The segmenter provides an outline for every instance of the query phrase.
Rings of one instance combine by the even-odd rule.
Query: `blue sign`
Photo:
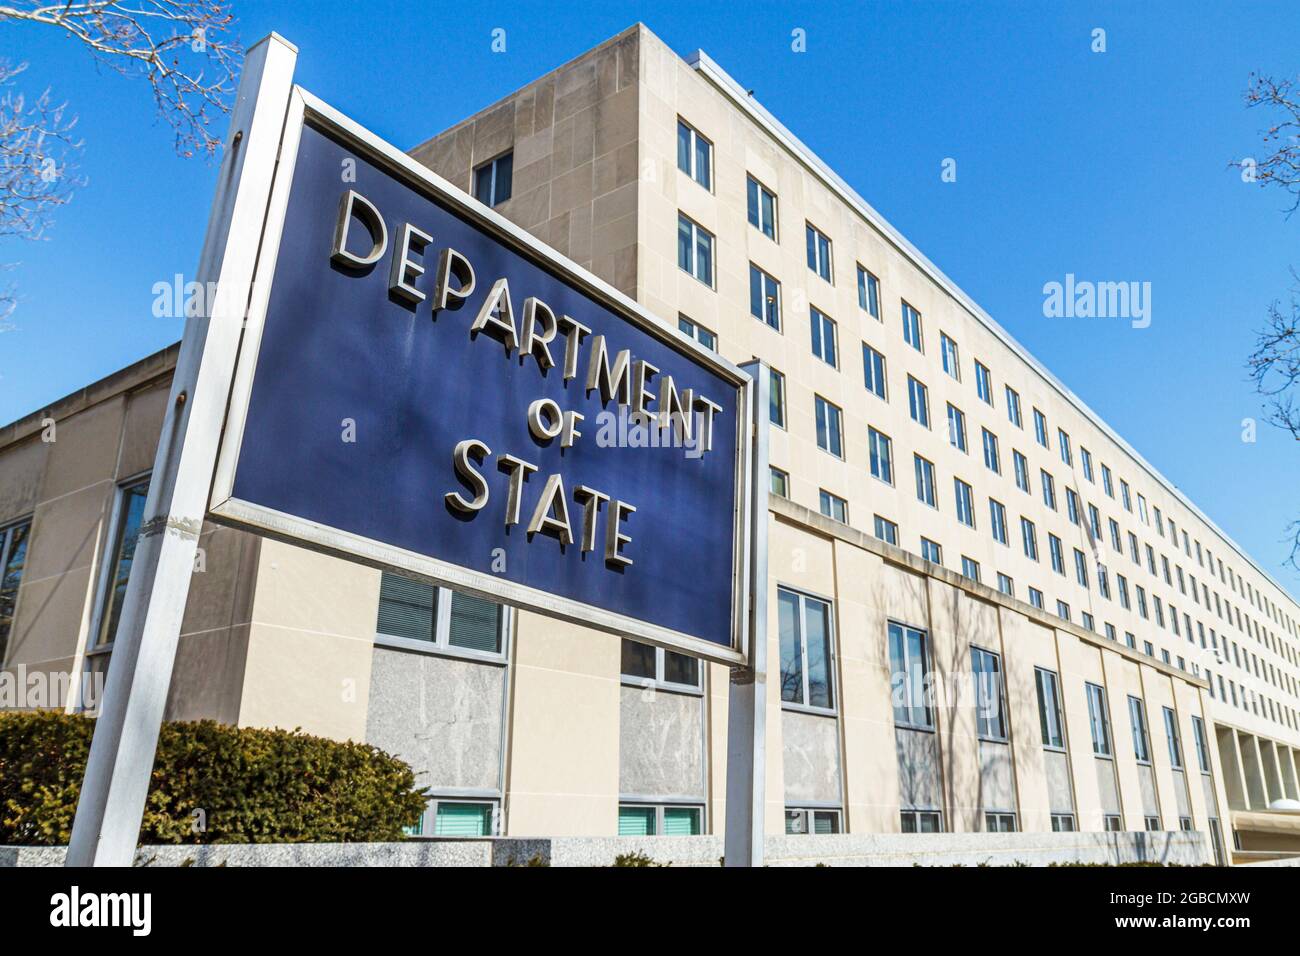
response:
[[[744,565],[747,376],[641,312],[638,307],[385,145],[317,118],[301,125],[291,172],[277,245],[259,261],[275,263],[264,313],[250,317],[238,374],[213,503],[215,516],[317,547],[598,627],[690,649],[695,641],[734,650],[740,629],[737,590]]]

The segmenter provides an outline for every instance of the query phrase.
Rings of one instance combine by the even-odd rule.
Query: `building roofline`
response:
[[[1167,479],[1063,382],[1035,357],[819,157],[701,49],[685,57],[687,64],[724,94],[875,229],[894,245],[937,285],[1032,369],[1092,424],[1130,456],[1157,483],[1222,539],[1240,557],[1290,601],[1300,617],[1300,599],[1279,582],[1171,482]]]

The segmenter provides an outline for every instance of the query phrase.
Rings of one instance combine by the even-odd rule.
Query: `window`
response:
[[[879,515],[874,515],[874,534],[877,539],[898,547],[898,528],[897,524]]]
[[[956,515],[959,522],[971,528],[975,527],[973,512],[973,495],[971,486],[959,478],[954,478],[956,509]]]
[[[148,479],[119,488],[114,520],[115,532],[111,538],[111,550],[105,562],[106,575],[100,600],[100,609],[94,650],[110,651],[115,638],[126,594],[149,487]]]
[[[1034,407],[1033,412],[1036,439],[1041,446],[1045,448],[1049,448],[1049,437],[1048,439],[1046,416],[1038,409]]]
[[[848,524],[847,509],[847,501],[821,488],[819,492],[819,505],[821,514],[841,523]]]
[[[1087,560],[1084,552],[1078,549],[1074,549],[1074,560],[1076,572],[1076,579],[1079,585],[1086,589],[1089,587],[1089,580]]]
[[[921,555],[923,559],[936,564],[942,564],[941,545],[923,536],[921,538]]]
[[[1058,428],[1058,440],[1061,458],[1064,463],[1068,466],[1073,466],[1073,459],[1069,434]]]
[[[493,836],[496,832],[497,801],[479,801],[456,799],[432,798],[417,825],[411,832],[413,836],[428,833],[438,836],[470,837]]]
[[[1085,683],[1087,698],[1094,755],[1111,758],[1112,754],[1108,709],[1104,690],[1101,686],[1091,683]]]
[[[980,583],[980,566],[978,561],[963,555],[961,559],[962,567],[962,574],[976,583]]]
[[[1073,832],[1077,829],[1073,814],[1051,814],[1051,826],[1053,832]]]
[[[789,473],[770,465],[770,493],[781,498],[789,499]]]
[[[508,152],[476,168],[474,172],[474,195],[477,200],[487,206],[494,207],[510,199],[512,195],[512,180],[513,152]]]
[[[965,416],[961,410],[949,403],[947,407],[947,413],[949,440],[951,444],[963,453],[967,452],[967,442]]]
[[[1096,631],[1094,616],[1089,612],[1082,612],[1082,621],[1083,625],[1088,631]]]
[[[913,810],[907,809],[901,811],[901,833],[938,833],[943,832],[942,815],[940,811],[928,810]]]
[[[31,527],[31,519],[0,529],[0,665],[5,661],[8,640],[14,623],[18,593],[25,566]]]
[[[864,342],[863,349],[864,382],[867,390],[883,400],[887,400],[886,371],[885,356]]]
[[[961,381],[959,353],[957,342],[945,333],[941,332],[941,362],[944,372],[957,381]]]
[[[924,352],[921,319],[921,315],[905,301],[902,304],[902,311],[903,333],[905,342],[910,345],[919,352]]]
[[[933,463],[918,455],[914,455],[914,464],[917,496],[920,501],[932,507],[937,507],[935,493],[935,471]]]
[[[1044,503],[1046,505],[1053,510],[1057,510],[1057,502],[1053,475],[1045,470],[1040,469],[1040,481]]]
[[[1002,679],[999,655],[972,644],[971,652],[972,677],[974,681],[976,720],[977,733],[980,738],[998,741],[1006,741]]]
[[[716,334],[695,322],[687,316],[679,314],[679,328],[683,333],[697,341],[706,348],[717,351],[717,338]]]
[[[1007,812],[985,812],[985,832],[1016,832],[1015,814]]]
[[[831,249],[831,241],[809,222],[806,226],[806,247],[808,268],[828,282],[832,282]]]
[[[770,422],[778,427],[784,428],[786,424],[785,410],[786,406],[786,397],[785,376],[781,372],[770,368],[769,411]]]
[[[1131,513],[1132,509],[1131,499],[1129,485],[1125,480],[1121,479],[1120,483],[1121,491],[1121,500],[1124,508]]]
[[[833,367],[838,367],[836,325],[834,321],[814,307],[810,307],[811,345],[813,354]]]
[[[1013,449],[1013,466],[1016,484],[1019,489],[1026,493],[1031,493],[1030,482],[1028,475],[1028,463],[1026,457],[1017,450]]]
[[[1079,499],[1074,489],[1067,487],[1066,491],[1067,503],[1067,512],[1071,524],[1080,525],[1080,504]]]
[[[1063,551],[1061,539],[1054,534],[1049,533],[1049,551],[1052,570],[1057,573],[1063,575],[1065,574],[1063,559]]]
[[[787,808],[785,812],[785,832],[790,835],[803,834],[820,835],[841,833],[841,813],[840,809]]]
[[[619,804],[618,832],[620,836],[693,836],[702,834],[703,807],[695,805],[673,805]]]
[[[678,247],[678,263],[680,268],[711,288],[713,284],[713,251],[714,239],[713,235],[679,212]]]
[[[770,239],[776,240],[776,198],[774,194],[751,176],[747,176],[747,210],[749,223]]]
[[[1033,561],[1038,561],[1038,552],[1035,526],[1032,520],[1022,517],[1021,519],[1023,547],[1025,555]]]
[[[1007,596],[1014,597],[1015,592],[1013,579],[1004,573],[999,573],[997,576],[998,590]]]
[[[1029,591],[1029,599],[1032,606],[1040,610],[1044,609],[1044,597],[1042,591],[1036,588],[1030,586]]]
[[[1104,816],[1104,832],[1119,832],[1123,829],[1121,816],[1117,814],[1108,814]]]
[[[413,649],[449,651],[476,656],[500,657],[504,654],[505,612],[501,606],[486,600],[386,572],[382,576],[376,631],[383,643],[391,643]]]
[[[1003,504],[990,498],[991,533],[995,541],[1004,545],[1008,544],[1005,508]]]
[[[1103,489],[1108,497],[1114,498],[1114,492],[1112,472],[1108,466],[1103,463],[1101,467]]]
[[[1008,419],[1012,424],[1019,428],[1023,428],[1022,419],[1020,397],[1017,391],[1012,388],[1008,385],[1005,389]]]
[[[678,159],[678,168],[706,189],[712,191],[712,143],[701,135],[691,126],[679,119],[677,127]]]
[[[987,429],[982,429],[982,439],[985,465],[996,474],[1001,474],[1000,463],[1000,454],[997,436]]]
[[[1156,832],[1161,829],[1160,820],[1157,815],[1148,815],[1144,817],[1145,831]]]
[[[930,420],[929,416],[928,389],[923,383],[909,375],[908,378],[909,410],[912,419],[928,429]]]
[[[993,406],[991,374],[988,368],[976,359],[975,364],[977,394],[980,400],[991,406]]]
[[[1151,758],[1144,703],[1141,699],[1130,695],[1128,699],[1129,712],[1136,760],[1143,764],[1150,763]]]
[[[881,319],[880,304],[879,279],[873,274],[859,265],[857,269],[859,307],[877,320]]]
[[[888,635],[891,672],[891,694],[894,704],[894,719],[897,726],[928,730],[934,729],[935,725],[931,696],[928,634],[924,631],[891,621],[888,625]]]
[[[1058,598],[1057,603],[1057,616],[1068,622],[1071,620],[1071,611],[1068,603]]]
[[[1043,746],[1050,749],[1061,750],[1065,749],[1065,744],[1058,676],[1055,672],[1041,668],[1035,668],[1037,696],[1040,718],[1040,729]]]
[[[1080,450],[1081,463],[1084,476],[1089,482],[1095,482],[1092,458],[1091,453],[1085,448],[1081,447]]]
[[[1192,720],[1199,771],[1206,774],[1211,772],[1210,754],[1206,737],[1204,722],[1199,716],[1193,716]]]
[[[869,428],[869,445],[871,474],[882,481],[892,485],[894,480],[892,449],[892,440],[887,436],[873,428]]]
[[[783,702],[826,710],[833,709],[834,701],[831,676],[833,660],[830,606],[827,602],[781,587],[778,592],[780,639],[781,695]]]
[[[842,433],[842,410],[819,396],[815,396],[815,410],[817,441],[819,447],[837,457],[843,458]]]
[[[750,263],[750,309],[752,315],[777,331],[781,331],[781,306],[780,283],[774,278],[758,267]]]
[[[1170,707],[1162,707],[1163,714],[1172,769],[1183,770],[1183,761],[1180,737],[1177,726],[1177,718],[1175,712]]]

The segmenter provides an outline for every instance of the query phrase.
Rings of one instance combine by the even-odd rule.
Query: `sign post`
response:
[[[273,33],[248,50],[233,112],[217,189],[196,277],[202,288],[216,290],[204,313],[187,320],[146,502],[143,522],[76,812],[66,862],[70,866],[129,866],[133,861],[207,501],[248,292],[252,285],[259,236],[266,213],[298,50]]]
[[[727,756],[725,813],[724,864],[729,867],[762,867],[764,854],[766,720],[767,582],[768,493],[770,368],[756,360],[742,366],[755,382],[752,392],[754,430],[751,475],[753,507],[750,549],[747,645],[748,662],[732,668],[728,695]]]

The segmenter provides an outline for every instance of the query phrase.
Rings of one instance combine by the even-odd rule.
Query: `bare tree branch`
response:
[[[76,120],[66,118],[66,104],[54,103],[48,89],[29,104],[24,96],[12,89],[13,79],[26,69],[26,64],[11,65],[0,60],[0,239],[14,236],[38,240],[42,238],[55,210],[68,203],[79,180],[72,175],[69,158],[82,144],[71,136]]]
[[[31,0],[0,1],[0,23],[27,23],[55,27],[82,42],[96,58],[124,75],[144,77],[150,85],[161,117],[174,128],[177,153],[216,155],[222,144],[220,135],[209,128],[215,116],[228,112],[242,58],[237,37],[227,35],[235,23],[227,4],[214,0],[103,0],[54,3]]]
[[[1276,301],[1269,306],[1267,325],[1259,332],[1255,349],[1248,361],[1248,368],[1258,391],[1268,399],[1268,422],[1289,432],[1300,441],[1300,407],[1297,407],[1295,389],[1300,380],[1300,278],[1293,269],[1292,274],[1296,282],[1290,293],[1289,305],[1285,307]]]
[[[1278,186],[1294,198],[1286,212],[1289,217],[1300,205],[1300,93],[1293,80],[1277,80],[1268,76],[1252,74],[1245,95],[1245,100],[1248,108],[1262,107],[1272,115],[1272,124],[1262,132],[1263,143],[1272,152],[1261,161],[1247,160],[1230,163],[1233,167],[1251,170],[1255,180],[1262,186]]]

